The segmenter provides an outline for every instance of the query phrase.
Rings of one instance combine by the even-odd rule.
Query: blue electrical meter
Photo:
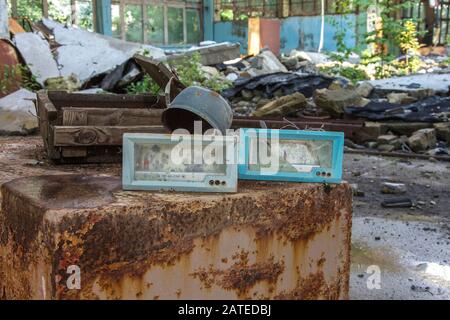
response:
[[[206,135],[133,133],[124,133],[123,138],[123,167],[122,178],[124,190],[163,190],[205,192],[237,192],[238,136]]]
[[[303,182],[313,182],[340,183],[342,178],[344,136],[342,132],[307,131],[301,130],[289,130],[241,128],[240,130],[239,165],[239,179]]]

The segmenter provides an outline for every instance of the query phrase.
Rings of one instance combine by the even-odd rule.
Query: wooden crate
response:
[[[40,131],[49,157],[52,161],[62,163],[87,163],[120,162],[122,155],[122,136],[124,132],[143,133],[165,133],[166,131],[161,123],[161,115],[164,109],[164,99],[159,99],[152,95],[85,94],[79,93],[69,93],[61,91],[47,91],[43,90],[38,92],[36,104]]]

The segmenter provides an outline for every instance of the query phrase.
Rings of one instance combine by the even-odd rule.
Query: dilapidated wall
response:
[[[288,53],[294,49],[309,51],[317,51],[320,40],[321,20],[321,16],[294,16],[281,19],[280,37],[282,53]],[[347,47],[352,48],[356,47],[360,38],[366,33],[366,14],[349,14],[347,15],[325,15],[323,51],[335,51],[337,47],[336,32],[342,30],[346,31],[344,42]],[[248,29],[247,20],[241,21],[214,22],[214,40],[218,42],[225,41],[239,42],[241,45],[241,52],[246,54],[248,46]]]

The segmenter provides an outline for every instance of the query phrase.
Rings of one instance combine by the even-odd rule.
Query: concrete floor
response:
[[[350,299],[450,299],[450,208],[450,162],[435,162],[423,160],[387,158],[345,154],[345,180],[358,184],[358,190],[365,192],[363,197],[354,197],[354,214],[352,232],[352,261],[350,287]],[[413,208],[384,209],[380,204],[382,200],[396,197],[396,195],[386,195],[381,193],[381,183],[386,181],[406,183],[408,189],[406,194],[397,196],[408,197],[415,203],[421,203]]]
[[[352,261],[350,291],[350,299],[450,299],[450,162],[437,162],[433,161],[345,154],[344,179],[352,183],[357,183],[359,190],[364,192],[364,197],[354,197],[354,213],[352,233]],[[45,160],[41,137],[13,138],[0,137],[0,184],[18,177],[47,174],[69,173],[94,174],[104,173],[105,169],[103,165],[75,165],[51,166]],[[395,195],[385,195],[380,192],[381,184],[386,181],[406,183],[408,191],[403,196],[410,197],[418,205],[412,208],[385,209],[379,204],[385,199],[396,197]],[[109,174],[120,175],[120,165],[107,165]],[[380,271],[379,278],[376,271]]]

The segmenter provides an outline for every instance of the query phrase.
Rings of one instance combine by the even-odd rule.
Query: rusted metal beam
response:
[[[232,124],[232,128],[236,129],[239,128],[259,128],[264,125],[271,129],[279,129],[283,128],[290,129],[295,129],[297,128],[302,130],[307,129],[322,129],[328,131],[335,131],[344,132],[345,136],[350,138],[355,136],[357,132],[363,128],[364,124],[362,121],[346,121],[342,120],[320,119],[305,118],[285,119],[250,118],[242,117],[234,117]]]

